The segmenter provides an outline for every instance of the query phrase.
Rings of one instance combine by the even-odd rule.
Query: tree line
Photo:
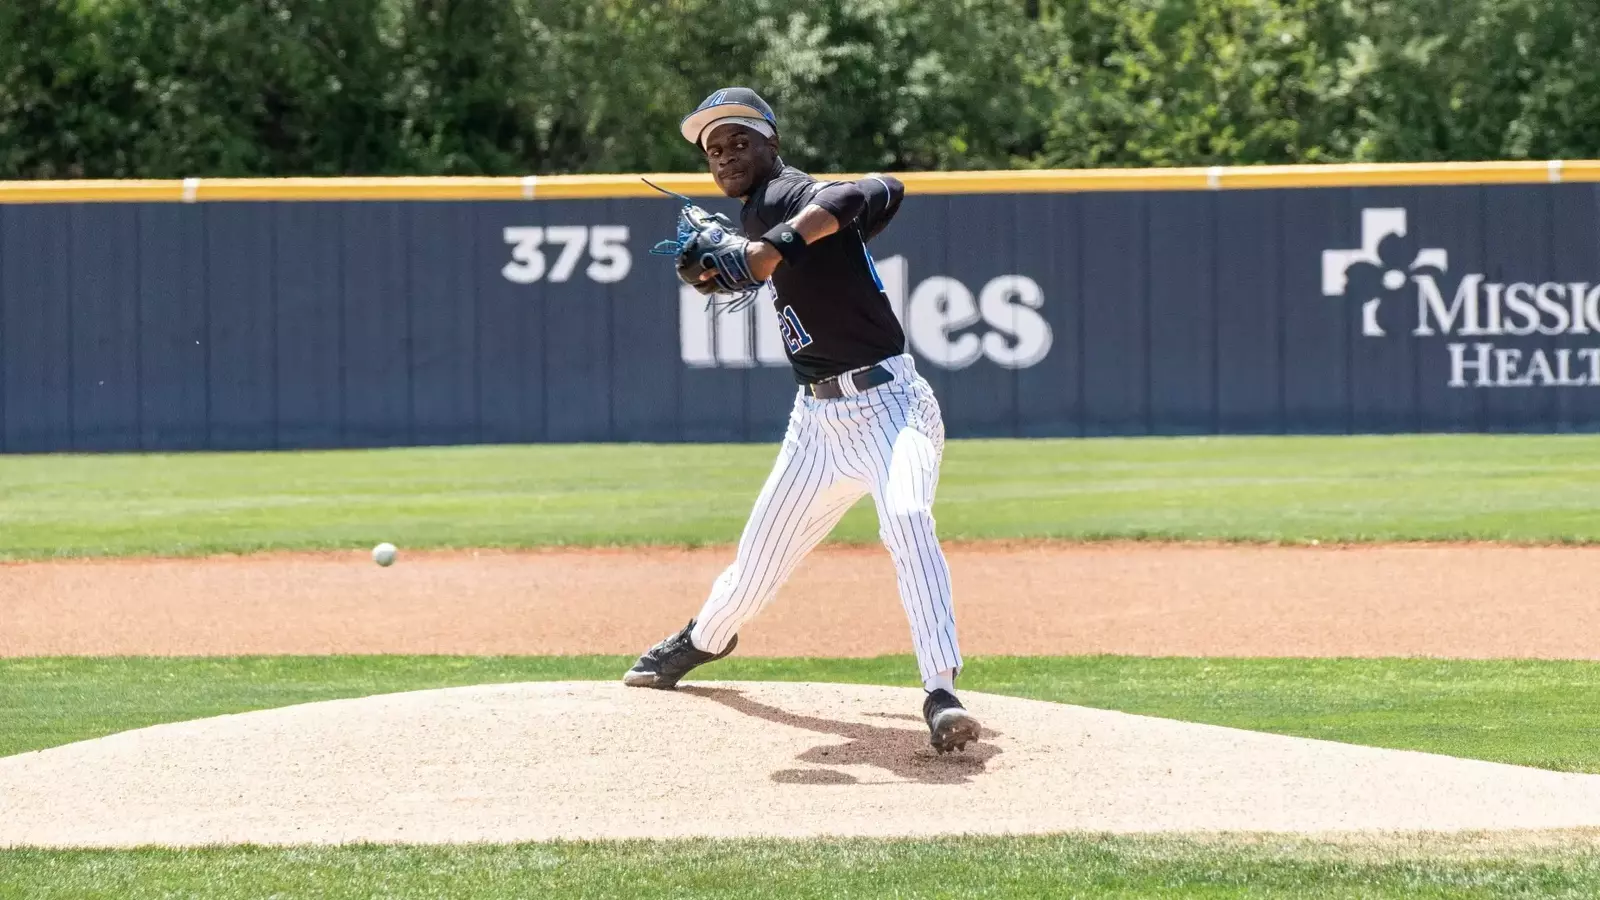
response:
[[[714,87],[742,83],[759,89],[777,109],[787,160],[816,171],[1199,165],[1309,162],[1591,158],[1600,154],[1600,4],[1567,0],[811,0],[123,0],[8,0],[0,6],[0,178],[569,173],[690,170],[702,162],[675,130],[681,116]]]

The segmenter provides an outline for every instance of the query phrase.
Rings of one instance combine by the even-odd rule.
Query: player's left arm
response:
[[[797,214],[769,230],[758,240],[749,245],[747,252],[752,272],[759,279],[768,279],[783,261],[798,259],[804,252],[804,248],[861,219],[863,238],[868,239],[882,229],[897,210],[904,189],[897,180],[886,176],[870,176],[862,181],[832,183],[820,188]]]

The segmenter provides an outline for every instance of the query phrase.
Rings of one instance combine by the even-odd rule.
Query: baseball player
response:
[[[949,571],[931,515],[945,436],[940,409],[929,384],[918,374],[866,244],[889,224],[901,204],[904,186],[891,176],[872,175],[859,181],[823,183],[781,161],[776,121],[770,106],[751,88],[731,87],[711,93],[681,124],[682,137],[701,148],[721,192],[743,201],[738,232],[728,220],[686,205],[677,256],[679,277],[714,299],[748,302],[768,279],[774,290],[773,307],[799,387],[778,457],[744,529],[734,562],[717,578],[701,610],[681,631],[649,649],[623,677],[626,685],[670,689],[694,668],[733,652],[741,626],[759,614],[805,555],[823,539],[861,495],[873,495],[882,539],[893,560],[926,695],[923,707],[932,745],[941,755],[980,738],[980,725],[953,693],[962,662],[957,639]]]

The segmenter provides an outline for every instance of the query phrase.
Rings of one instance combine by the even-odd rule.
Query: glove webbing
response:
[[[647,179],[640,178],[648,185],[660,192],[679,199],[683,205],[677,223],[676,238],[659,241],[648,251],[653,255],[676,257],[696,233],[685,211],[695,205],[691,199],[683,195],[660,187]],[[716,295],[708,296],[706,310],[720,312],[738,312],[752,304],[759,293],[760,287],[720,297]]]

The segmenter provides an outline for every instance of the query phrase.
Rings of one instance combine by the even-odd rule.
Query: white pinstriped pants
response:
[[[906,354],[883,361],[896,380],[850,397],[819,401],[799,391],[778,458],[756,502],[739,543],[736,560],[718,577],[690,635],[699,649],[719,653],[744,624],[760,613],[805,555],[821,541],[860,497],[870,492],[877,508],[881,537],[893,561],[922,679],[961,667],[948,565],[937,540],[932,512],[944,442],[944,426],[932,387],[915,371],[913,358]]]

